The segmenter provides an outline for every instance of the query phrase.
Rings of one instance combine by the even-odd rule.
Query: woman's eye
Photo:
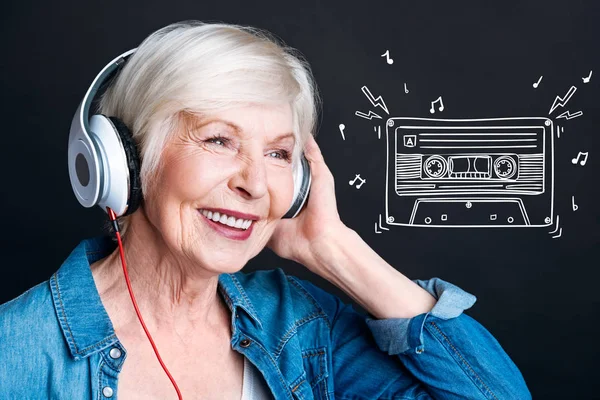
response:
[[[225,145],[228,141],[228,139],[223,137],[217,136],[216,136],[206,140],[207,142],[216,144],[220,146],[221,146]]]
[[[279,151],[275,151],[268,154],[273,158],[275,158],[283,160],[288,161],[290,157],[289,156],[289,152],[285,150],[281,150]]]

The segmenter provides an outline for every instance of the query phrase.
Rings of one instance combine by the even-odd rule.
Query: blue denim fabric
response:
[[[483,326],[462,312],[473,305],[476,297],[439,278],[416,282],[438,300],[432,311],[407,319],[378,319],[357,313],[353,307],[307,281],[288,275],[279,268],[274,270],[219,275],[218,291],[231,311],[232,348],[243,354],[260,370],[276,399],[531,399],[530,394],[518,369],[491,334]],[[118,399],[118,374],[127,358],[127,351],[119,341],[98,293],[90,269],[90,264],[110,254],[116,247],[109,237],[97,237],[82,241],[49,280],[37,285],[11,301],[0,306],[0,399],[103,399],[112,391],[112,399]],[[250,346],[242,347],[240,341],[250,339]],[[184,398],[195,395],[183,393]]]

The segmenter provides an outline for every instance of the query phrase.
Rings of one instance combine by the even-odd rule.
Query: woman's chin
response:
[[[226,273],[235,273],[241,270],[245,266],[248,261],[248,258],[239,256],[239,254],[235,255],[232,254],[230,257],[221,255],[212,256],[205,253],[201,255],[198,255],[196,259],[197,260],[196,265],[200,265],[204,266],[204,269],[217,274]]]
[[[214,268],[218,271],[218,275],[223,274],[234,274],[242,270],[244,266],[245,265],[238,265],[235,267],[233,267],[230,265],[226,266],[221,267],[223,268]]]

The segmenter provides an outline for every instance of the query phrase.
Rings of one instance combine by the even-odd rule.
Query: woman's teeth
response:
[[[220,214],[219,212],[214,212],[205,210],[201,210],[201,213],[206,217],[214,221],[228,226],[245,230],[250,226],[253,221],[252,220],[236,219],[235,217],[224,214]]]

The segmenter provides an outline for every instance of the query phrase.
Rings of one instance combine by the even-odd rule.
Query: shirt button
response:
[[[116,348],[112,348],[109,353],[110,357],[114,359],[117,359],[122,356],[120,355],[122,354],[120,350],[119,349],[115,347]]]
[[[250,340],[248,339],[243,339],[240,343],[241,346],[245,348],[247,348],[250,344]]]
[[[103,388],[102,392],[105,397],[109,398],[113,396],[113,389],[110,387],[107,386]]]

